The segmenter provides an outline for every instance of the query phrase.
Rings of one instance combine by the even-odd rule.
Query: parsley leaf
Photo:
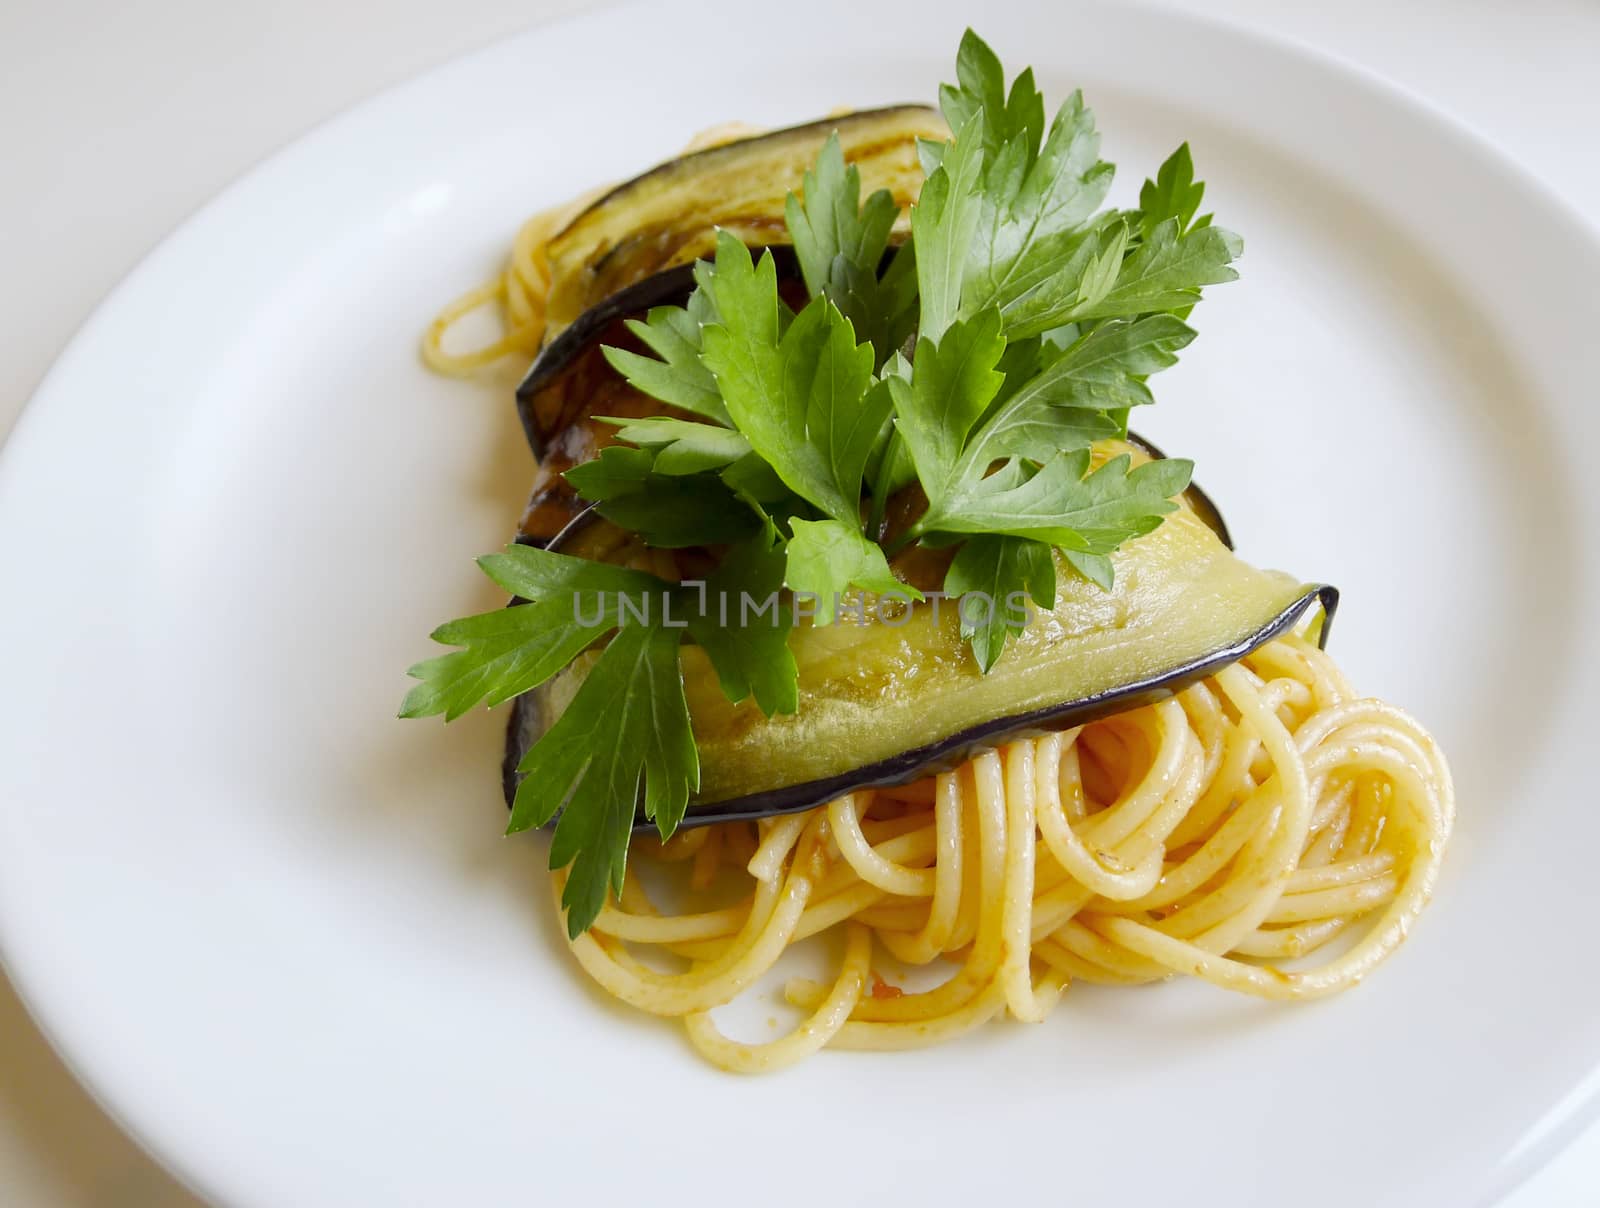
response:
[[[432,631],[433,641],[463,648],[413,665],[407,674],[421,681],[410,690],[398,714],[403,718],[442,714],[451,721],[481,701],[492,707],[527,691],[553,676],[606,631],[621,623],[617,598],[626,594],[636,599],[667,589],[668,584],[650,575],[522,546],[511,546],[504,554],[484,556],[478,564],[496,583],[531,602],[449,622]]]
[[[582,498],[594,503],[601,516],[642,537],[647,544],[661,548],[684,548],[735,541],[752,533],[761,520],[723,480],[713,474],[666,474],[655,471],[655,456],[650,450],[615,446],[604,448],[596,458],[573,467],[564,474]]]
[[[678,476],[732,465],[751,452],[748,441],[736,430],[699,422],[660,416],[631,419],[595,416],[599,422],[618,425],[618,438],[627,443],[654,450],[653,468],[656,474]]]
[[[922,600],[921,592],[893,577],[881,547],[863,536],[858,527],[833,520],[809,521],[792,519],[793,537],[788,541],[786,583],[794,592],[812,595],[816,601],[815,620],[818,625],[830,624],[835,617],[838,600],[851,585],[878,594],[896,592],[912,600]]]
[[[1201,286],[1237,280],[1238,273],[1228,265],[1242,252],[1242,241],[1232,233],[1214,226],[1195,227],[1181,234],[1177,218],[1168,218],[1155,227],[1149,236],[1126,258],[1113,288],[1093,304],[1070,308],[1062,318],[1073,320],[1134,316],[1143,313],[1178,310],[1189,307],[1199,300]]]
[[[1063,548],[1061,552],[1064,558],[1078,573],[1104,590],[1110,591],[1114,584],[1114,568],[1109,555],[1095,554]]]
[[[1125,409],[1154,401],[1143,378],[1177,362],[1176,352],[1193,340],[1195,332],[1171,315],[1153,315],[1135,321],[1108,321],[1074,342],[1013,390],[989,413],[962,460],[962,473],[968,477],[982,474],[993,461],[1017,454],[1042,463],[1059,451],[1082,447],[1093,441],[1121,436],[1123,425],[1117,415]]]
[[[1026,609],[1013,607],[1013,597],[1024,593],[1043,609],[1055,606],[1056,578],[1051,546],[1017,536],[975,536],[962,545],[946,572],[943,588],[946,595],[961,599],[961,635],[969,641],[982,670],[987,673],[996,662],[1008,637],[1020,633],[1026,620]]]
[[[1111,183],[1114,168],[1098,159],[1099,141],[1092,111],[1085,106],[1081,93],[1074,93],[1057,113],[1042,149],[1019,138],[1009,141],[986,166],[980,197],[981,217],[969,259],[962,299],[964,313],[998,304],[1010,322],[1013,312],[1025,312],[1031,296],[1073,263],[1082,244],[1080,228],[1102,204]]]
[[[970,29],[956,60],[960,86],[941,89],[941,106],[957,135],[952,145],[923,155],[933,171],[913,212],[913,237],[927,268],[920,271],[923,334],[937,339],[950,321],[998,305],[1008,338],[1024,338],[1073,320],[1185,310],[1197,300],[1201,286],[1234,279],[1227,265],[1241,249],[1237,237],[1220,230],[1208,236],[1209,219],[1193,220],[1203,192],[1186,145],[1170,157],[1141,193],[1141,210],[1126,218],[1114,213],[1095,217],[1109,190],[1114,168],[1098,158],[1099,142],[1093,115],[1076,92],[1059,108],[1041,144],[1043,107],[1029,71],[1019,75],[1007,97],[999,59]]]
[[[543,825],[561,811],[549,853],[552,870],[572,865],[563,895],[569,936],[574,938],[593,924],[609,892],[621,894],[629,836],[642,793],[645,817],[654,819],[663,838],[672,835],[699,783],[699,764],[678,662],[679,630],[652,625],[624,627],[604,648],[561,716],[530,750],[518,769],[525,775],[516,792],[508,834]]]
[[[846,165],[836,132],[825,142],[814,169],[804,174],[803,200],[791,192],[786,201],[786,221],[810,297],[828,296],[859,332],[879,323],[886,309],[878,288],[878,271],[898,209],[888,189],[877,189],[862,206],[860,202],[860,175],[857,167]]]
[[[917,481],[916,469],[898,429],[891,421],[884,429],[880,443],[869,460],[866,475],[873,498],[873,518],[869,523],[869,532],[876,533],[887,501],[895,492]]]
[[[406,719],[443,713],[448,721],[456,719],[481,700],[495,705],[535,687],[564,667],[603,632],[603,628],[572,624],[570,604],[563,602],[545,607],[523,606],[450,622],[433,630],[432,639],[464,649],[416,663],[406,673],[422,682],[410,688],[398,715]]]
[[[1076,91],[1059,109],[1045,137],[1044,105],[1030,68],[1019,75],[1006,95],[1003,68],[992,50],[969,28],[957,56],[958,87],[941,87],[941,107],[960,145],[967,129],[981,149],[981,170],[963,176],[972,194],[971,204],[946,203],[964,224],[974,204],[980,214],[970,232],[951,223],[952,233],[964,236],[964,256],[952,263],[960,267],[959,313],[969,315],[991,305],[1000,306],[1008,333],[1034,334],[1054,324],[1039,316],[1059,307],[1063,286],[1073,284],[1095,249],[1083,227],[1105,199],[1114,169],[1098,158],[1099,140],[1092,114]],[[929,305],[925,297],[923,332],[937,338],[946,322],[946,298],[935,299],[933,325],[928,324]],[[924,244],[924,232],[914,226],[917,244]]]
[[[1090,307],[1101,301],[1114,287],[1121,272],[1129,240],[1129,228],[1125,222],[1113,221],[1101,231],[1094,245],[1096,249],[1085,265],[1078,280],[1075,310]]]
[[[1194,169],[1189,144],[1185,141],[1161,166],[1154,180],[1147,179],[1141,188],[1139,199],[1139,222],[1144,237],[1149,238],[1160,224],[1168,219],[1176,219],[1180,231],[1187,229],[1194,220],[1204,195],[1205,184],[1194,179]]]
[[[1011,457],[1023,457],[1035,462],[1045,462],[1060,452],[1084,448],[1098,440],[1121,438],[1125,426],[1114,411],[1073,405],[1067,400],[1058,401],[1045,394],[1029,390],[1017,394],[985,424],[969,446],[962,466],[980,466]]]
[[[916,330],[919,312],[914,244],[907,242],[897,250],[882,275],[846,262],[835,261],[836,288],[830,293],[854,328],[858,339],[873,346],[876,364],[881,365],[905,345]]]
[[[949,327],[938,340],[925,336],[918,339],[910,380],[896,374],[887,377],[897,423],[925,491],[935,504],[947,494],[968,434],[997,393],[1005,378],[996,369],[1004,349],[999,312],[992,309]]]
[[[1051,242],[1051,255],[1028,264],[1020,263],[1007,280],[1007,293],[1002,299],[1008,339],[1024,339],[1043,334],[1072,320],[1075,311],[1099,299],[1095,289],[1104,285],[1104,266],[1109,265],[1121,272],[1118,256],[1126,247],[1125,225],[1112,217],[1098,218],[1080,228],[1057,235]]]
[[[921,311],[919,335],[936,342],[959,314],[965,265],[982,215],[977,191],[983,168],[984,121],[982,111],[975,111],[958,129],[952,141],[942,149],[937,165],[926,178],[911,217]]]
[[[998,56],[972,29],[967,28],[959,45],[956,64],[959,86],[940,85],[940,108],[952,129],[958,129],[980,108],[986,115],[985,143],[991,155],[1012,139],[1020,138],[1036,149],[1043,134],[1045,119],[1044,101],[1034,84],[1032,68],[1025,69],[1014,81],[1008,99],[1004,85],[1004,72]]]
[[[687,582],[681,590],[690,633],[711,660],[726,698],[735,704],[752,695],[766,716],[798,710],[798,666],[787,644],[794,614],[776,598],[785,574],[785,555],[771,527],[732,548],[699,592]],[[765,605],[776,600],[769,615]]]
[[[1090,451],[1083,449],[1059,455],[1034,472],[1017,462],[932,506],[919,524],[923,531],[950,533],[993,533],[1036,538],[1067,549],[1094,554],[1109,554],[1125,541],[1153,530],[1177,505],[1170,500],[1187,487],[1193,463],[1180,459],[1157,459],[1130,470],[1130,457],[1123,453],[1089,474]]]
[[[872,388],[873,353],[870,346],[856,344],[850,323],[826,297],[815,299],[792,321],[777,294],[775,267],[769,253],[753,264],[749,249],[725,230],[719,234],[717,263],[710,282],[722,322],[705,330],[704,360],[715,375],[730,414],[751,445],[790,489],[831,517],[859,526],[863,470],[890,406],[886,391]]]
[[[597,600],[606,594],[638,596],[661,590],[667,586],[665,581],[649,574],[521,544],[511,544],[498,554],[485,555],[478,560],[479,567],[487,577],[514,596],[536,604],[575,596],[586,606],[592,596]],[[584,615],[593,615],[589,607],[583,607]]]
[[[563,476],[578,492],[581,497],[594,503],[636,491],[653,471],[654,457],[648,450],[611,446],[601,449],[595,457],[566,471]]]
[[[626,327],[661,359],[656,359],[610,345],[601,348],[606,360],[636,388],[652,397],[725,426],[732,425],[713,376],[700,359],[703,325],[714,320],[716,312],[704,287],[694,290],[685,307],[660,306],[650,310],[645,321],[627,320]],[[697,265],[696,276],[703,276],[703,270]]]
[[[1170,314],[1153,314],[1134,320],[1118,320],[1101,324],[1069,346],[1024,388],[1050,395],[1054,401],[1078,405],[1125,407],[1154,402],[1142,378],[1176,364],[1178,352],[1194,340],[1195,331]]]
[[[770,505],[787,501],[799,503],[767,462],[752,451],[731,464],[721,474],[723,481],[738,495],[769,516],[772,510]]]

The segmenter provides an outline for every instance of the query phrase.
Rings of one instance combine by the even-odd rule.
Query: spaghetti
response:
[[[1249,995],[1288,1001],[1322,997],[1350,987],[1399,945],[1433,890],[1454,810],[1450,776],[1436,744],[1398,708],[1356,696],[1329,657],[1297,633],[1277,640],[1175,697],[1077,729],[1016,741],[945,773],[904,787],[852,793],[810,813],[691,830],[639,853],[649,863],[691,862],[689,905],[674,915],[659,911],[632,868],[623,893],[571,947],[582,968],[605,990],[642,1011],[683,1019],[693,1046],[714,1065],[739,1073],[778,1070],[822,1048],[899,1049],[941,1044],[1003,1013],[1028,1023],[1043,1020],[1072,981],[1127,986],[1185,973]],[[790,981],[785,997],[811,1013],[795,1031],[771,1043],[745,1044],[722,1035],[709,1013],[750,988],[789,946],[832,929],[845,931],[844,959],[832,984]],[[953,961],[950,978],[927,992],[871,993],[873,954],[880,950],[907,966]],[[749,891],[731,908],[699,905],[715,877],[731,871],[745,879]],[[1288,968],[1283,963],[1319,951],[1360,923],[1356,941],[1318,965]],[[680,972],[662,972],[634,954],[636,947],[687,962]],[[553,873],[558,899],[565,872]]]
[[[596,190],[575,200],[541,212],[528,219],[517,232],[506,266],[491,280],[473,288],[444,306],[425,330],[421,345],[422,359],[433,371],[460,378],[514,353],[531,358],[538,350],[545,331],[545,306],[551,282],[546,250],[550,238],[604,190]],[[463,352],[449,352],[444,345],[450,329],[464,317],[490,304],[498,307],[502,334],[489,344]]]

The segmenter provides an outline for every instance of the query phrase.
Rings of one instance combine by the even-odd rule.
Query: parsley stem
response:
[[[892,557],[922,536],[925,530],[921,521],[919,521],[910,527],[895,540],[884,547],[886,557]]]
[[[902,437],[898,426],[893,426],[880,461],[875,481],[872,486],[872,500],[867,530],[867,537],[874,542],[879,541],[887,503],[889,479],[900,452]]]

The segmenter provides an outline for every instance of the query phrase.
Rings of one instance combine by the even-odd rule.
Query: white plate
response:
[[[648,1202],[672,1190],[768,1202],[1018,1194],[1029,1202],[1464,1203],[1493,1196],[1525,1175],[1591,1111],[1600,1056],[1591,854],[1600,844],[1585,690],[1600,680],[1596,493],[1580,489],[1598,427],[1600,245],[1595,235],[1477,140],[1379,82],[1303,51],[1169,13],[1059,5],[926,3],[915,17],[817,0],[781,27],[734,3],[618,8],[510,40],[376,99],[271,159],[168,239],[90,320],[39,392],[5,451],[0,493],[7,673],[0,722],[0,932],[8,968],[71,1065],[134,1133],[206,1194],[241,1204]],[[1356,994],[1286,1009],[1181,984],[1138,993],[1077,989],[1045,1026],[996,1025],[955,1046],[913,1055],[823,1055],[784,1077],[745,1081],[704,1068],[672,1027],[607,1006],[559,947],[535,838],[503,842],[496,770],[501,718],[401,724],[392,715],[432,622],[496,602],[470,561],[508,535],[531,467],[503,388],[430,378],[415,359],[416,336],[437,305],[493,268],[525,212],[668,154],[695,129],[731,117],[776,124],[848,104],[930,97],[974,17],[1014,67],[1031,60],[1051,94],[1085,86],[1129,192],[1179,138],[1190,138],[1217,211],[1248,240],[1242,284],[1216,290],[1198,316],[1204,337],[1162,387],[1148,435],[1195,458],[1248,555],[1345,588],[1334,648],[1360,685],[1414,709],[1442,738],[1460,782],[1460,826],[1440,894],[1408,947]]]

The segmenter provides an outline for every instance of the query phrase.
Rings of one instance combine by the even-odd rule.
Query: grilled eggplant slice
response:
[[[547,246],[552,285],[547,308],[547,340],[557,337],[567,325],[620,290],[664,270],[710,254],[720,226],[754,248],[787,241],[784,214],[786,194],[799,189],[828,135],[837,132],[845,158],[860,170],[863,195],[886,187],[903,210],[915,199],[923,177],[916,151],[917,138],[946,139],[950,131],[936,109],[923,105],[905,105],[843,114],[686,154],[612,189],[573,219]]]
[[[702,784],[683,825],[770,815],[815,807],[855,788],[903,783],[951,766],[1000,741],[1089,721],[1165,698],[1289,630],[1314,609],[1320,609],[1323,639],[1337,603],[1336,589],[1253,568],[1233,554],[1189,498],[1154,531],[1114,553],[1115,587],[1107,593],[1060,566],[1055,608],[1035,615],[987,675],[981,674],[961,638],[954,603],[911,605],[891,620],[794,629],[789,640],[801,672],[799,712],[766,718],[751,700],[730,705],[704,652],[686,643],[681,656],[688,703],[701,762]],[[591,653],[516,704],[510,724],[504,772],[508,802],[514,796],[520,759],[569,702],[596,656]],[[624,546],[619,533],[590,513],[559,537],[561,550],[584,556],[614,558]],[[1131,450],[1107,441],[1098,457]],[[1132,446],[1136,461],[1149,455]]]
[[[923,177],[916,153],[917,138],[947,138],[948,130],[936,109],[911,105],[851,113],[687,154],[615,188],[577,216],[548,246],[551,281],[544,346],[517,391],[517,408],[529,446],[540,463],[522,534],[540,544],[552,538],[582,508],[559,475],[593,456],[610,441],[612,429],[591,421],[596,414],[626,417],[680,413],[631,389],[605,362],[599,348],[606,344],[639,349],[624,320],[643,317],[651,306],[683,303],[692,288],[692,262],[713,252],[718,227],[729,229],[751,247],[771,246],[790,302],[803,305],[804,293],[784,222],[787,193],[799,190],[826,137],[837,131],[845,158],[861,173],[863,195],[886,188],[904,211],[916,197]]]

